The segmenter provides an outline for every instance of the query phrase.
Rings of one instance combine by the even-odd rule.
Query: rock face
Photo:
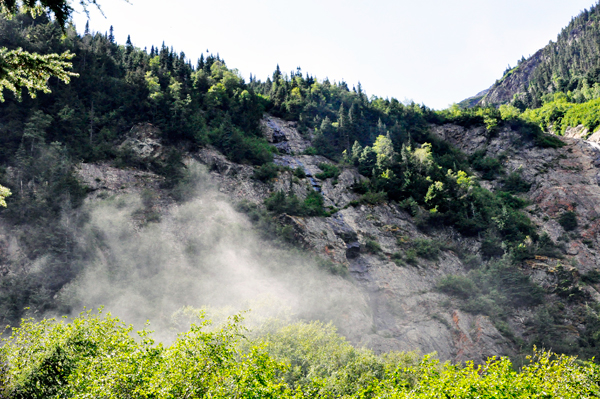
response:
[[[310,141],[304,138],[296,129],[296,122],[288,122],[278,118],[266,114],[261,123],[264,132],[269,141],[281,152],[287,154],[300,154],[310,146]]]
[[[311,144],[288,122],[268,116],[263,121],[266,137],[274,145],[280,145],[282,154],[275,157],[275,163],[285,167],[273,181],[262,182],[252,178],[255,167],[233,163],[213,148],[203,148],[192,156],[207,167],[220,192],[227,195],[232,202],[248,201],[262,207],[264,199],[276,191],[293,192],[302,199],[312,190],[320,191],[333,214],[329,217],[303,217],[280,215],[278,222],[289,228],[298,244],[347,270],[349,281],[357,287],[368,311],[348,315],[340,324],[340,329],[352,342],[382,352],[392,350],[436,352],[442,360],[483,362],[489,356],[511,355],[516,353],[515,343],[501,334],[488,317],[462,312],[451,298],[435,289],[443,276],[467,274],[468,270],[453,250],[443,250],[437,260],[419,259],[412,264],[396,264],[394,254],[403,250],[402,242],[432,238],[445,244],[445,248],[467,247],[476,250],[480,244],[476,239],[468,239],[448,228],[425,234],[417,228],[412,216],[395,204],[356,205],[359,196],[352,191],[352,186],[364,178],[353,168],[342,168],[338,179],[319,179],[315,176],[322,171],[319,165],[334,163],[322,156],[298,155]],[[597,270],[600,259],[600,145],[576,138],[562,138],[566,146],[558,149],[543,149],[523,140],[518,132],[505,127],[491,136],[484,127],[467,129],[455,125],[431,126],[433,132],[468,154],[483,150],[487,156],[502,157],[506,172],[518,171],[532,187],[524,196],[531,203],[526,209],[532,221],[555,241],[564,245],[565,259],[539,257],[526,263],[526,271],[534,281],[546,287],[557,285],[556,268],[560,262],[572,273],[578,275]],[[106,165],[84,165],[78,171],[86,185],[96,192],[157,189],[161,178],[146,172],[116,169]],[[516,336],[526,337],[528,323],[534,315],[532,309],[522,307],[509,322]],[[578,226],[574,231],[566,232],[557,220],[564,211],[575,210]],[[600,299],[597,285],[588,285],[585,289],[591,300]],[[491,189],[500,188],[501,181],[481,181]],[[579,327],[575,324],[565,334],[576,336]],[[300,178],[292,171],[300,167],[307,177]]]
[[[160,141],[160,130],[149,123],[141,123],[134,126],[130,131],[127,138],[119,147],[119,149],[124,150],[126,149],[132,151],[139,159],[146,161],[151,161],[161,158],[163,154],[163,147]]]
[[[543,50],[540,50],[524,61],[509,75],[494,84],[479,103],[479,105],[485,106],[510,102],[515,94],[524,93],[527,91],[527,87],[529,83],[529,78],[534,69],[542,62],[543,56]]]
[[[250,179],[253,167],[234,164],[210,148],[202,149],[195,157],[209,167],[212,177],[218,182],[221,192],[226,193],[234,201],[246,200],[262,206],[262,201],[274,191],[292,191],[302,199],[310,190],[321,191],[326,205],[340,210],[328,218],[281,215],[279,222],[292,228],[295,240],[300,244],[323,257],[343,266],[348,270],[349,277],[367,297],[371,316],[367,325],[362,321],[341,329],[354,343],[369,347],[379,352],[394,350],[418,350],[424,353],[436,351],[441,359],[459,361],[471,359],[483,362],[487,357],[513,354],[511,344],[498,331],[486,316],[474,316],[448,306],[449,298],[435,289],[440,278],[449,274],[461,274],[467,271],[456,254],[447,250],[436,260],[419,259],[416,265],[396,265],[391,255],[402,250],[400,243],[404,240],[431,238],[448,242],[461,242],[467,245],[478,245],[474,242],[468,242],[450,230],[440,232],[434,237],[428,237],[418,230],[409,214],[394,204],[348,206],[360,197],[350,189],[354,184],[364,179],[354,168],[343,169],[335,182],[331,179],[320,180],[315,176],[322,171],[318,165],[333,162],[321,156],[295,155],[310,145],[288,122],[268,116],[263,121],[267,139],[274,145],[287,143],[290,152],[275,157],[274,163],[294,169],[302,168],[307,177],[299,179],[290,172],[281,172],[275,181],[264,183]],[[456,127],[446,127],[439,131],[449,140],[459,140],[464,131]],[[481,130],[467,132],[477,142],[485,143]],[[368,242],[376,242],[382,250],[373,252],[368,249]]]
[[[582,125],[579,125],[575,127],[567,127],[565,131],[564,136],[565,137],[571,138],[586,139],[589,134],[589,130]]]

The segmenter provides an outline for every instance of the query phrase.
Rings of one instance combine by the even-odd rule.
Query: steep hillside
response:
[[[599,72],[600,64],[600,53],[597,46],[600,41],[600,6],[596,4],[573,19],[560,33],[556,39],[527,59],[521,60],[515,68],[506,71],[503,77],[496,82],[478,104],[483,106],[503,104],[518,100],[517,105],[532,108],[540,107],[546,96],[556,92],[579,94],[581,100],[585,100],[584,92],[600,82]]]
[[[466,128],[456,125],[431,126],[434,133],[469,154],[483,154],[491,159],[501,159],[508,176],[519,177],[526,186],[527,214],[538,227],[538,234],[547,233],[545,245],[526,240],[521,246],[522,253],[513,257],[517,270],[507,264],[499,266],[492,260],[482,263],[479,257],[486,258],[486,237],[465,237],[451,228],[432,229],[425,226],[396,202],[378,204],[360,203],[352,188],[361,178],[354,168],[344,167],[334,186],[332,178],[321,180],[314,177],[323,161],[315,156],[282,155],[275,158],[275,163],[293,168],[279,173],[269,192],[285,187],[303,197],[314,188],[322,191],[326,203],[341,210],[329,217],[298,217],[283,215],[278,222],[293,228],[294,241],[344,267],[367,298],[371,314],[368,327],[356,324],[343,331],[355,340],[379,351],[419,349],[426,352],[436,350],[442,359],[460,360],[484,358],[491,355],[515,355],[523,344],[536,344],[567,353],[593,354],[595,343],[592,337],[598,326],[597,315],[587,306],[600,300],[597,283],[597,199],[600,194],[597,183],[599,149],[583,140],[565,139],[566,147],[542,149],[531,144],[523,145],[521,133],[508,127],[493,136],[484,128]],[[202,151],[199,158],[214,169],[213,175],[235,200],[247,199],[259,205],[263,197],[252,190],[241,192],[245,179],[226,161]],[[281,140],[294,149],[296,133],[287,123],[269,116],[266,121],[267,131],[283,133]],[[505,177],[482,181],[494,190],[506,185]],[[566,225],[560,220],[574,211],[575,225]],[[306,178],[296,179],[292,170],[299,167],[305,170]],[[498,287],[486,287],[494,277],[504,281]],[[406,259],[406,252],[416,248],[415,259]],[[538,300],[530,296],[536,289],[540,289]],[[506,295],[504,306],[497,294]],[[494,276],[493,267],[500,267],[499,274]],[[535,285],[527,288],[528,277]]]
[[[77,54],[74,70],[82,75],[69,86],[51,81],[52,93],[20,102],[9,96],[0,106],[0,160],[3,166],[0,182],[14,192],[0,216],[0,321],[14,325],[24,316],[69,315],[85,307],[103,306],[136,325],[152,318],[160,339],[169,342],[181,327],[176,321],[184,306],[209,306],[226,315],[251,307],[262,317],[331,321],[355,344],[383,352],[392,350],[436,352],[442,360],[483,362],[488,356],[509,355],[519,359],[536,345],[585,358],[597,357],[600,348],[597,256],[598,148],[579,138],[559,138],[542,133],[540,125],[495,108],[435,111],[423,106],[375,97],[367,98],[359,85],[351,90],[345,82],[332,82],[295,71],[285,75],[279,68],[265,82],[252,78],[247,83],[217,55],[199,59],[196,66],[166,46],[148,51],[115,43],[108,35],[70,32],[58,41],[57,28],[44,17],[17,16],[14,21],[1,21],[2,45],[56,51],[70,50]]]

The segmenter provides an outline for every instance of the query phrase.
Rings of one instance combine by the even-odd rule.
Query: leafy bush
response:
[[[501,245],[501,241],[496,237],[485,237],[481,244],[481,254],[484,259],[488,259],[492,258],[501,257],[505,252]]]
[[[536,145],[543,148],[560,148],[566,145],[564,142],[557,137],[553,135],[547,134],[541,134],[536,137],[535,142]]]
[[[306,174],[303,168],[299,166],[294,169],[294,176],[300,179],[305,178],[306,178]]]
[[[536,254],[538,255],[551,257],[556,258],[562,258],[563,256],[559,249],[546,232],[544,232],[537,241],[536,246]]]
[[[418,260],[416,252],[414,249],[407,249],[405,253],[405,261],[410,264],[412,265],[416,265],[418,264]]]
[[[269,181],[277,177],[280,167],[275,164],[270,162],[265,164],[261,166],[257,166],[254,171],[252,178],[265,182]]]
[[[437,241],[433,240],[423,239],[417,239],[412,242],[411,245],[414,250],[416,255],[424,259],[432,260],[436,260],[439,258],[440,250],[440,245]]]
[[[522,177],[520,172],[513,172],[503,179],[503,190],[506,192],[511,194],[528,192],[530,190],[531,184],[527,183]]]
[[[502,165],[498,159],[484,156],[486,150],[479,150],[474,153],[470,158],[471,166],[476,170],[482,172],[482,178],[486,180],[492,180],[498,175],[502,172]]]
[[[265,205],[268,210],[274,213],[279,214],[285,213],[290,215],[303,216],[326,216],[323,206],[324,201],[322,196],[318,192],[311,190],[303,202],[294,194],[287,194],[281,191],[278,191],[272,194],[269,198],[265,199]]]
[[[592,270],[587,273],[581,275],[581,281],[582,281],[589,284],[596,284],[600,282],[600,271],[596,270]]]
[[[558,217],[558,221],[565,231],[570,231],[576,229],[578,225],[578,224],[575,211],[565,211]]]
[[[365,248],[371,253],[377,253],[381,252],[381,248],[380,244],[376,241],[372,240],[367,240],[365,243]]]
[[[315,175],[316,178],[323,180],[330,178],[336,178],[340,175],[340,171],[338,167],[337,166],[325,163],[320,163],[318,166],[323,172]]]
[[[370,191],[360,197],[359,202],[362,204],[375,205],[386,202],[387,198],[387,193],[383,192],[372,192]]]
[[[462,299],[467,299],[476,293],[477,289],[475,285],[472,280],[467,277],[459,275],[449,275],[444,277],[439,281],[437,285],[437,289],[449,295],[458,297]]]

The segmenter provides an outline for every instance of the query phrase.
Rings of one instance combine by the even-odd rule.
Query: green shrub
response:
[[[386,202],[387,200],[387,193],[383,192],[376,192],[368,191],[368,192],[361,196],[359,200],[361,204],[375,205]]]
[[[316,178],[323,180],[330,178],[336,178],[340,175],[340,171],[338,167],[330,164],[325,163],[321,163],[317,165],[323,172],[315,175]]]
[[[300,179],[302,179],[306,177],[306,174],[303,168],[301,167],[296,167],[294,170],[294,176]]]
[[[377,241],[371,240],[367,240],[365,244],[365,247],[369,252],[374,254],[377,253],[381,252],[381,250],[382,250],[380,245]]]
[[[265,200],[265,205],[268,210],[279,215],[285,213],[290,215],[303,216],[326,216],[326,213],[323,208],[324,199],[318,192],[311,190],[303,202],[294,194],[287,194],[282,191],[277,191]]]
[[[587,273],[581,275],[581,281],[590,284],[596,284],[600,282],[600,271],[596,270],[592,270]]]
[[[441,251],[440,245],[437,241],[433,240],[423,239],[417,239],[412,242],[411,245],[414,250],[416,255],[424,259],[433,260],[438,260]]]
[[[570,231],[576,229],[578,225],[578,224],[575,211],[564,211],[558,218],[558,223],[562,226],[565,231]]]
[[[476,295],[477,289],[475,285],[472,280],[467,277],[458,275],[449,275],[444,277],[438,282],[437,287],[438,290],[449,295],[458,297],[462,299],[467,299],[472,296]]]
[[[405,261],[409,264],[413,265],[417,265],[418,263],[417,255],[415,250],[413,249],[408,249],[405,253]]]
[[[517,172],[511,172],[507,177],[503,179],[503,191],[511,194],[520,193],[525,193],[529,191],[532,185],[528,183],[522,178],[521,173]]]
[[[498,175],[502,172],[502,165],[498,159],[484,156],[486,150],[479,150],[474,153],[470,158],[471,166],[476,170],[482,172],[482,178],[485,180],[492,180]]]
[[[554,135],[542,133],[536,137],[535,142],[536,145],[543,148],[560,148],[566,145],[564,142]]]
[[[403,261],[404,257],[403,254],[400,252],[396,252],[391,255],[391,259],[397,264],[395,265],[401,266],[405,263]]]
[[[324,201],[323,196],[319,193],[313,190],[311,190],[307,195],[303,203],[303,210],[306,216],[325,216],[326,214],[324,210],[323,211]]]
[[[334,275],[345,276],[349,273],[347,269],[343,264],[336,263],[328,259],[324,259],[320,257],[316,257],[317,266],[321,269]]]
[[[390,398],[527,398],[540,397],[540,393],[549,398],[597,398],[600,387],[597,377],[600,367],[592,362],[581,361],[574,358],[535,350],[518,372],[508,358],[490,358],[485,365],[440,363],[432,355],[420,356],[413,353],[391,352],[379,355],[367,349],[357,349],[338,333],[333,325],[320,322],[304,322],[288,323],[274,319],[261,323],[258,329],[246,330],[239,315],[231,316],[221,324],[213,327],[203,311],[185,308],[178,315],[197,321],[170,344],[156,343],[149,330],[138,331],[138,337],[132,336],[132,327],[109,315],[83,314],[69,322],[65,320],[24,320],[20,328],[15,328],[0,352],[2,383],[0,393],[12,398],[78,397],[187,397],[186,393],[195,393],[190,397],[273,398],[290,399],[299,397]],[[555,327],[552,309],[544,307],[537,315],[535,326],[545,340],[540,343],[569,350],[558,344],[560,333]],[[512,335],[509,326],[496,322],[498,329],[508,336]],[[586,317],[595,317],[589,311]]]
[[[258,180],[265,182],[269,181],[277,177],[278,174],[281,167],[271,162],[263,165],[255,167],[254,174],[253,172],[252,178]]]
[[[551,257],[556,258],[562,258],[563,256],[560,250],[552,240],[548,234],[544,232],[537,241],[536,246],[536,254],[538,255]]]
[[[312,156],[317,155],[317,150],[313,147],[308,147],[303,151],[303,155],[310,155]]]
[[[481,248],[481,254],[484,259],[488,259],[492,258],[501,257],[505,252],[501,245],[501,241],[495,237],[486,238],[482,241]]]

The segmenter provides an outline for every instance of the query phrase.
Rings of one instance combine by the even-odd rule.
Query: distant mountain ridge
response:
[[[464,106],[472,106],[479,105],[483,106],[513,103],[519,107],[536,108],[542,105],[544,97],[557,92],[567,93],[577,91],[600,82],[600,6],[597,2],[589,10],[585,10],[571,20],[569,24],[559,33],[556,42],[551,41],[547,45],[525,60],[520,61],[516,67],[506,71],[503,77],[495,82],[488,90],[486,94],[475,102],[481,93],[459,103]]]

